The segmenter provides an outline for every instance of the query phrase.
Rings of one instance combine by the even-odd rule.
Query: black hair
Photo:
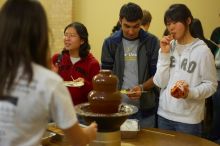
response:
[[[141,20],[143,16],[142,10],[140,6],[134,3],[129,2],[129,3],[123,5],[120,10],[119,18],[121,19],[125,18],[127,21],[132,22],[139,20]]]
[[[42,6],[38,1],[30,0],[7,0],[0,10],[0,56],[0,74],[1,78],[0,83],[0,96],[3,95],[5,90],[9,91],[11,88],[17,75],[20,65],[24,66],[23,67],[23,76],[26,75],[29,83],[32,81],[33,75],[32,62],[39,64],[46,67],[48,64],[48,29],[46,14]]]
[[[199,38],[199,39],[203,40],[210,49],[213,55],[215,55],[216,50],[217,52],[218,46],[211,41],[205,38],[203,31],[203,29],[202,24],[200,20],[196,18],[194,18],[191,25],[190,30],[191,35],[195,38]]]
[[[120,30],[121,26],[120,22],[118,21],[116,25],[114,26],[113,26],[112,30],[112,34],[117,31]]]
[[[191,25],[190,30],[191,35],[195,38],[200,38],[198,39],[204,40],[205,38],[202,25],[200,20],[196,18],[194,18]]]
[[[167,36],[171,34],[170,33],[168,29],[166,28],[163,33],[163,36]]]
[[[191,18],[191,22],[193,20],[193,16],[192,16],[191,12],[187,6],[183,4],[175,4],[171,5],[168,9],[169,10],[166,10],[164,17],[164,23],[166,26],[168,22],[180,22],[184,24],[186,26],[188,18]],[[191,26],[191,23],[190,24]]]
[[[70,24],[65,27],[64,32],[65,33],[67,29],[71,27],[74,28],[81,39],[84,40],[84,43],[80,45],[79,54],[80,57],[83,58],[87,57],[91,48],[88,40],[88,33],[87,29],[82,23],[78,22],[74,22]]]
[[[218,27],[214,29],[211,35],[211,40],[217,44],[220,44],[220,27]]]
[[[142,25],[150,24],[152,19],[151,13],[150,12],[146,10],[142,10],[143,14],[143,16],[141,24]]]

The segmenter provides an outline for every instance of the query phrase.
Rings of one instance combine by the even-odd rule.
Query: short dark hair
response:
[[[168,9],[169,10],[166,10],[164,17],[164,22],[165,26],[168,22],[172,21],[177,22],[182,22],[186,27],[187,20],[188,18],[192,18],[190,19],[193,20],[193,16],[192,16],[191,12],[187,6],[183,4],[175,4],[171,5]]]
[[[65,27],[64,32],[65,33],[67,29],[71,27],[75,29],[80,38],[84,40],[84,42],[85,43],[81,44],[79,51],[79,56],[82,58],[88,57],[86,56],[88,55],[91,48],[88,40],[88,33],[87,29],[82,23],[78,22],[74,22],[70,24]]]
[[[152,19],[151,13],[149,11],[145,10],[143,10],[143,16],[141,24],[143,25],[150,24]]]
[[[0,96],[3,95],[3,90],[5,89],[8,91],[12,86],[17,75],[20,65],[23,65],[23,75],[27,75],[29,82],[32,81],[33,73],[32,62],[42,65],[46,67],[48,64],[48,52],[49,48],[48,47],[48,28],[46,14],[42,6],[38,1],[30,0],[7,0],[1,9],[0,14],[0,56],[1,54],[0,61],[0,74],[1,78],[0,83]]]
[[[142,10],[140,6],[134,3],[129,2],[129,3],[123,5],[120,10],[119,18],[121,19],[125,18],[126,20],[131,22],[139,20],[141,20],[143,16]]]

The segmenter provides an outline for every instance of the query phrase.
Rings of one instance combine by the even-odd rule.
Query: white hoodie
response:
[[[204,119],[204,115],[205,99],[211,96],[215,92],[217,87],[216,70],[215,65],[214,58],[210,50],[207,46],[202,40],[197,39],[189,44],[185,45],[181,45],[174,41],[171,42],[172,46],[170,53],[162,53],[160,49],[157,66],[157,71],[153,79],[154,83],[161,88],[160,100],[159,101],[158,115],[159,115],[167,119],[179,122],[191,124],[195,124],[199,123]],[[172,97],[170,91],[174,84],[180,80],[185,80],[189,85],[189,93],[186,99],[179,99]]]

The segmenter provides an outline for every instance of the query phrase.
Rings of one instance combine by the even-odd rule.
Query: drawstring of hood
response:
[[[192,42],[193,43],[187,44],[190,46],[182,51],[185,52],[186,52],[186,49],[190,51],[186,53],[190,54],[187,56],[187,58],[190,63],[191,58],[191,54],[194,48],[195,48],[201,45],[206,45],[205,42],[197,38],[197,39]],[[176,40],[174,40],[171,42],[171,46],[170,53],[173,54],[176,48],[176,47],[178,44]],[[198,42],[200,43],[197,43]]]

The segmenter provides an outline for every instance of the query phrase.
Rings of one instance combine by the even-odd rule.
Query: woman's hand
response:
[[[76,82],[83,82],[84,84],[85,80],[85,79],[81,77],[78,78],[73,81]]]
[[[58,65],[53,64],[52,62],[51,64],[51,70],[57,73],[58,73],[59,68]]]
[[[172,96],[179,99],[179,98],[183,98],[183,99],[187,98],[189,91],[189,87],[188,83],[187,83],[183,80],[179,80],[181,81],[177,81],[171,89],[171,91],[170,91]]]
[[[97,124],[94,122],[92,123],[88,126],[87,126],[84,128],[80,127],[78,123],[75,124],[71,127],[67,129],[61,129],[64,131],[65,135],[69,141],[71,145],[78,146],[85,146],[90,143],[94,140],[96,139],[97,131]]]
[[[167,35],[169,36],[165,36],[160,40],[160,44],[161,52],[164,53],[169,53],[170,51],[171,46],[170,43],[172,39],[173,41],[173,39],[172,35]]]
[[[88,137],[90,142],[93,140],[95,140],[97,133],[97,125],[95,122],[91,123],[88,127],[84,128],[83,127],[84,132],[84,134],[85,132]]]

